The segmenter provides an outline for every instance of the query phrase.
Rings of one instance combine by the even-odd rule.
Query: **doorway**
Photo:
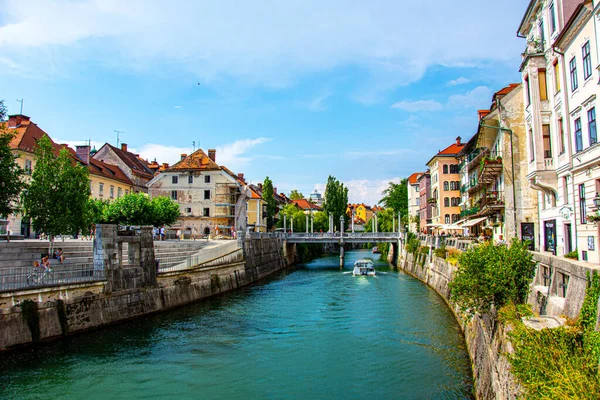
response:
[[[570,223],[566,224],[565,225],[565,254],[569,253],[573,251],[572,240],[572,228]]]
[[[521,238],[522,242],[529,242],[529,250],[534,251],[535,249],[535,238],[534,223],[526,222],[528,223],[521,223]]]
[[[554,255],[556,255],[556,220],[550,220],[548,221],[544,221],[544,247],[545,251],[550,252]]]

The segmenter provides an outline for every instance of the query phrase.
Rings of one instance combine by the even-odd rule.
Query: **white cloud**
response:
[[[323,111],[327,109],[325,102],[333,93],[331,90],[326,90],[314,98],[308,103],[307,108],[312,111]]]
[[[347,187],[349,192],[348,197],[350,203],[364,203],[371,206],[376,205],[382,198],[382,193],[388,186],[390,182],[399,183],[402,179],[397,177],[383,180],[376,180],[358,179],[342,182]],[[318,190],[321,194],[325,193],[326,184],[316,184],[313,188]]]
[[[369,77],[354,95],[355,100],[367,103],[379,100],[379,93],[420,79],[428,67],[434,64],[457,65],[475,65],[482,60],[515,61],[523,44],[514,34],[514,26],[504,21],[519,21],[522,11],[522,0],[506,0],[501,8],[478,0],[446,1],[378,0],[354,3],[350,8],[345,0],[320,1],[314,0],[279,2],[237,2],[230,0],[218,2],[142,0],[84,0],[77,2],[69,0],[5,0],[0,11],[0,51],[3,57],[35,69],[39,74],[47,72],[49,64],[52,71],[65,71],[75,63],[86,65],[93,62],[116,69],[144,70],[158,73],[165,60],[183,71],[195,73],[201,82],[225,82],[232,77],[247,85],[257,84],[278,87],[293,84],[300,76],[349,66],[364,69]],[[176,20],[178,29],[164,29]],[[493,11],[495,18],[487,18]]]
[[[72,148],[72,149],[76,149],[76,146],[84,145],[88,144],[88,140],[84,141],[80,140],[79,141],[69,140],[65,140],[58,138],[52,138],[52,140],[56,143],[61,144],[65,144]],[[97,151],[98,150],[104,145],[104,142],[92,141],[91,142],[92,150],[94,147]]]
[[[193,149],[189,147],[181,147],[157,144],[150,143],[142,145],[140,149],[134,148],[129,148],[129,151],[135,154],[139,153],[140,157],[151,162],[156,159],[159,164],[168,163],[171,165],[181,160],[181,154],[185,154],[188,155],[192,153]]]
[[[487,107],[491,101],[492,93],[491,89],[485,86],[479,86],[468,92],[464,94],[459,94],[451,96],[448,100],[448,107],[455,108],[460,108],[481,109]]]
[[[459,77],[459,78],[449,81],[448,84],[450,86],[455,86],[465,84],[471,82],[471,79],[469,79],[465,77]]]
[[[253,139],[248,139],[238,140],[232,143],[216,147],[217,152],[216,157],[217,163],[226,167],[235,172],[245,172],[240,170],[246,166],[255,158],[250,154],[248,154],[252,148],[270,141],[271,139],[263,137]]]
[[[413,113],[415,112],[430,111],[435,111],[443,109],[444,105],[439,102],[434,100],[420,100],[418,101],[409,102],[407,101],[403,101],[397,102],[391,105],[391,108],[395,108],[399,109]]]
[[[176,109],[181,109],[184,107],[181,105],[177,105],[173,107]]]

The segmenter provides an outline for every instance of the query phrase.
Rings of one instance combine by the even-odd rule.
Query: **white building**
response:
[[[410,175],[407,180],[408,202],[409,226],[409,231],[416,233],[419,231],[419,225],[417,217],[419,216],[420,204],[421,199],[420,198],[419,177],[425,172],[418,172]]]

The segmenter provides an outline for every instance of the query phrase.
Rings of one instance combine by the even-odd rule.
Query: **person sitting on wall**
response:
[[[50,268],[50,264],[49,257],[47,254],[43,256],[41,260],[40,265],[44,267],[46,270]]]

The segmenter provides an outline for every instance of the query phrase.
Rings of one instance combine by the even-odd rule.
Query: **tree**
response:
[[[262,198],[266,202],[267,226],[267,230],[271,230],[275,225],[275,215],[277,211],[277,206],[274,195],[274,191],[272,182],[267,175],[263,183]]]
[[[327,232],[329,228],[329,221],[328,217],[326,213],[321,211],[317,211],[319,212],[314,213],[313,217],[314,219],[313,225],[315,233],[316,232]]]
[[[294,232],[304,232],[306,229],[306,214],[294,204],[288,204],[283,207],[280,213],[281,217],[278,223],[278,227],[283,227],[283,215],[286,219],[286,225],[287,230],[291,230],[292,224],[293,219],[293,224]],[[310,225],[310,218],[309,223]]]
[[[341,216],[345,216],[348,205],[348,188],[346,187],[333,176],[329,176],[326,187],[323,208],[327,215],[332,214],[336,225],[339,221]]]
[[[291,191],[290,194],[289,198],[292,200],[300,200],[305,198],[303,194],[295,189]]]
[[[393,182],[389,182],[388,187],[382,192],[383,198],[378,202],[384,205],[385,208],[390,208],[396,213],[400,212],[403,218],[408,215],[408,181],[406,178],[401,180],[399,184]]]
[[[152,224],[153,212],[151,202],[147,194],[143,193],[131,193],[108,203],[103,214],[103,222],[112,224],[127,225],[131,226],[146,225]]]
[[[14,134],[7,131],[5,123],[3,122],[5,110],[2,100],[0,103],[0,217],[6,217],[19,209],[19,197],[26,185],[23,179],[23,171],[16,162],[17,157],[12,152],[10,145],[11,140],[14,138]]]
[[[152,217],[152,226],[159,227],[165,225],[171,225],[175,223],[180,216],[180,209],[179,204],[175,202],[169,198],[164,196],[158,196],[151,199]]]
[[[76,234],[86,225],[86,209],[88,198],[90,193],[88,171],[85,167],[75,162],[66,149],[61,149],[57,158],[55,154],[52,143],[48,137],[44,136],[38,141],[36,151],[36,166],[33,172],[30,185],[24,196],[24,211],[32,220],[33,226],[36,231],[46,233],[50,240],[50,252],[52,250],[55,235]]]

